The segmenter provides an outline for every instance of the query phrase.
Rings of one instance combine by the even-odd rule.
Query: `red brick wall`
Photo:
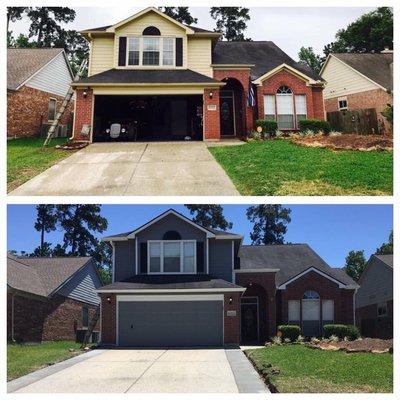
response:
[[[81,141],[91,141],[91,134],[87,136],[81,135],[82,125],[86,124],[90,125],[92,130],[92,118],[94,103],[94,99],[93,90],[89,89],[78,89],[75,91],[76,95],[76,108],[74,122],[74,128],[73,132],[74,140]],[[82,94],[86,90],[86,97]]]
[[[48,123],[48,107],[49,99],[53,98],[57,99],[57,105],[56,112],[61,105],[63,97],[25,86],[16,91],[7,93],[7,137],[19,137],[38,136],[40,132],[41,123]],[[61,121],[61,124],[68,124],[71,119],[75,102],[71,101]]]
[[[55,296],[50,299],[42,299],[30,297],[25,297],[18,295],[14,295],[14,339],[26,342],[47,340],[75,340],[76,336],[76,330],[82,328],[82,307],[86,305],[89,309],[89,322],[93,317],[97,307],[87,305],[78,301],[61,296]],[[11,321],[11,314],[12,310],[11,299],[12,294],[8,294],[7,311],[8,321]],[[7,336],[10,341],[11,338],[11,324],[7,323],[8,331]]]
[[[224,295],[224,345],[240,345],[240,323],[241,319],[240,312],[240,299],[241,297],[240,293],[235,292],[233,293],[228,293]],[[236,316],[227,316],[227,311],[236,311]],[[230,299],[232,300],[230,303]]]
[[[109,345],[116,345],[116,294],[101,294],[101,343]],[[107,298],[110,298],[110,302],[108,302]]]
[[[289,72],[284,70],[282,70],[269,78],[262,83],[262,86],[257,86],[258,118],[263,119],[264,117],[264,104],[263,95],[275,95],[280,86],[284,85],[290,87],[294,95],[306,95],[307,107],[307,117],[312,118],[325,119],[324,112],[324,108],[322,92],[322,87],[315,87],[307,86],[306,82]]]
[[[204,140],[220,140],[220,118],[219,95],[219,89],[205,89],[203,97],[204,103],[204,116],[203,120],[204,126],[203,125],[204,133]],[[214,110],[208,110],[209,105],[217,107]],[[210,93],[212,93],[212,99],[210,99]]]

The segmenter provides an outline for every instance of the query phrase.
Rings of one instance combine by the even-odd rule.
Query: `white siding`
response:
[[[211,66],[211,39],[188,39],[188,69],[198,72],[207,76],[212,77],[213,73]]]
[[[101,37],[94,37],[91,43],[90,64],[89,76],[94,75],[113,68],[113,61],[114,41],[113,37],[109,38]]]
[[[65,59],[63,53],[62,52],[26,83],[26,86],[60,96],[65,96],[69,89],[72,79]]]
[[[367,79],[333,56],[329,60],[321,76],[327,81],[323,94],[325,99],[334,98],[340,96],[345,96],[349,94],[362,92],[379,88],[379,86]]]

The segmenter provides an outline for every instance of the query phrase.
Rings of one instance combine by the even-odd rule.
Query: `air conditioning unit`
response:
[[[58,125],[53,135],[54,138],[59,137],[67,137],[68,135],[68,126],[64,124],[65,125],[60,125],[62,124]],[[48,132],[51,126],[51,123],[44,123],[41,125],[40,136],[41,137],[47,137]]]

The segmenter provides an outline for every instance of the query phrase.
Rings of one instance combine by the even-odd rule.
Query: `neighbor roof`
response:
[[[382,261],[384,263],[388,266],[392,268],[393,268],[393,254],[386,254],[382,255],[376,254],[372,256],[375,257]]]
[[[47,297],[56,291],[63,284],[88,263],[92,259],[89,257],[66,257],[38,258],[16,257],[9,254],[7,257],[7,284],[13,289],[42,296]]]
[[[241,270],[250,269],[276,269],[280,270],[276,274],[276,284],[279,286],[310,268],[313,267],[346,285],[354,285],[356,284],[342,269],[332,268],[306,244],[285,244],[283,245],[275,245],[257,246],[245,245],[240,247],[239,253]]]
[[[316,80],[323,80],[320,76],[313,71],[306,65],[296,62],[271,41],[258,41],[236,42],[218,41],[214,47],[212,55],[212,65],[223,64],[250,64],[254,65],[251,69],[252,80],[256,79],[281,65],[286,64],[298,70],[309,77]]]
[[[332,55],[375,82],[387,89],[392,90],[393,88],[393,53],[362,53],[364,54],[356,53],[334,53]]]
[[[219,81],[194,71],[188,69],[180,70],[142,70],[120,69],[111,69],[95,75],[85,78],[73,83],[73,85],[79,85],[86,84],[90,85],[97,84],[169,84],[220,84]]]
[[[19,49],[9,48],[7,51],[7,90],[16,90],[30,78],[54,58],[64,51],[62,48],[51,48],[29,49]]]

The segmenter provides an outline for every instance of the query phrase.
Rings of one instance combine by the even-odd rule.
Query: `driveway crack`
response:
[[[125,195],[132,180],[141,161],[149,145],[147,142],[146,144],[141,155],[140,156],[132,173],[132,174],[129,179],[128,183],[126,185],[123,195]]]

